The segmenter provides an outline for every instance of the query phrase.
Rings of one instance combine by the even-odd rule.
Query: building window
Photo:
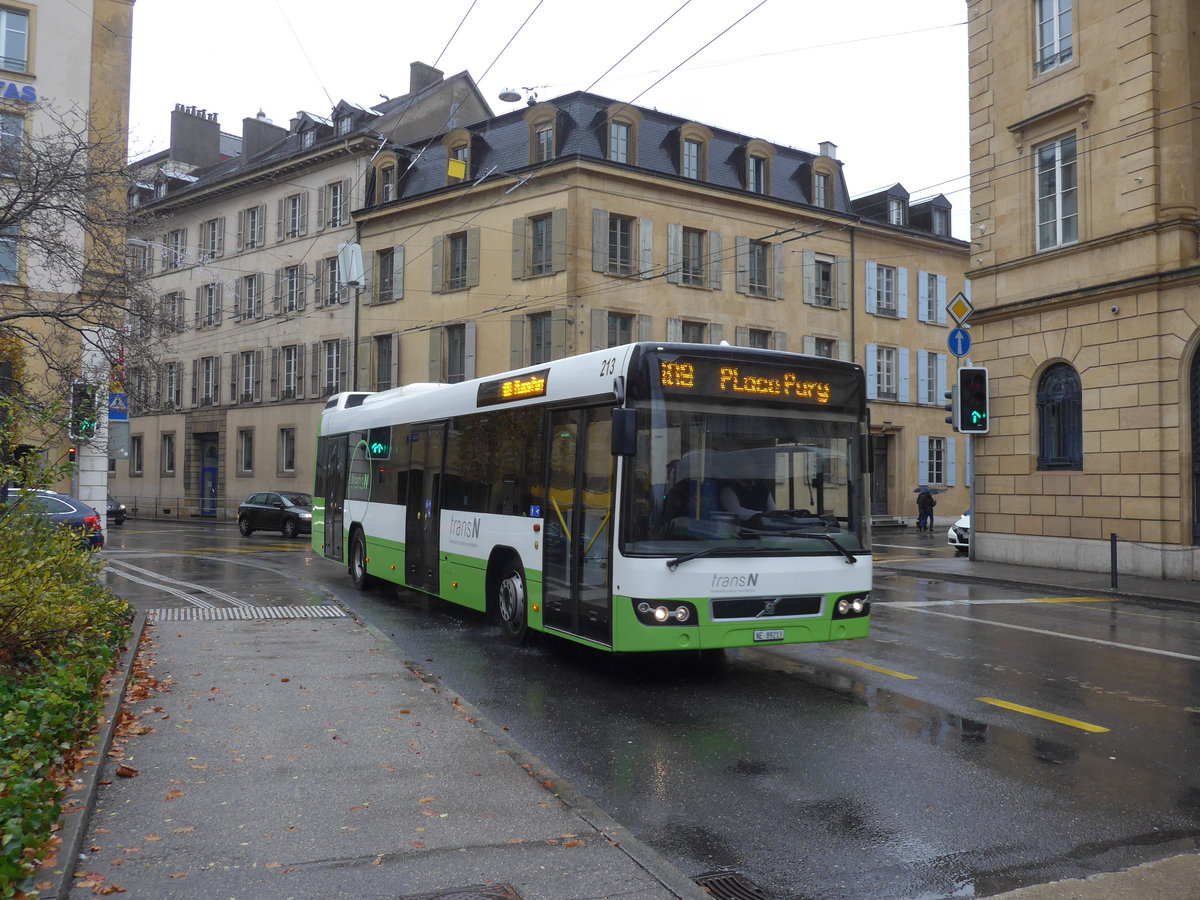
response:
[[[702,141],[691,139],[685,139],[682,144],[681,159],[681,175],[686,178],[698,180],[704,178],[704,145]]]
[[[253,473],[253,429],[238,429],[238,445],[237,462],[239,474],[247,475]]]
[[[393,335],[381,335],[374,338],[375,360],[375,390],[382,391],[392,388],[393,354]]]
[[[325,259],[325,295],[327,304],[336,304],[342,302],[343,286],[341,282],[340,265],[339,258],[335,256]]]
[[[201,377],[199,401],[199,405],[211,405],[215,403],[217,380],[217,357],[203,357],[200,362],[200,373]]]
[[[1072,0],[1035,0],[1036,12],[1036,56],[1035,73],[1040,74],[1070,61],[1073,55],[1072,12]]]
[[[768,260],[770,256],[770,248],[767,243],[759,241],[751,241],[748,245],[748,293],[754,296],[765,297],[769,295],[769,277]]]
[[[829,338],[815,337],[813,340],[813,355],[824,358],[833,359],[837,358],[837,340]]]
[[[257,378],[256,355],[255,351],[246,351],[241,353],[240,361],[241,379],[241,385],[240,398],[241,402],[251,402],[254,398]]]
[[[879,346],[876,350],[876,365],[875,370],[876,396],[881,399],[896,399],[898,395],[897,382],[896,352],[895,348]]]
[[[339,181],[331,183],[326,186],[326,203],[327,225],[331,227],[339,227],[345,224],[345,186],[343,182]]]
[[[874,304],[874,312],[882,315],[897,316],[897,271],[895,267],[882,265],[877,265],[875,269]]]
[[[682,231],[681,282],[688,285],[699,286],[704,285],[705,271],[705,231],[684,227]]]
[[[529,223],[530,251],[530,274],[535,276],[553,272],[553,240],[552,215],[548,214],[530,218]]]
[[[301,148],[306,149],[312,147],[315,142],[315,129],[310,128],[301,133]]]
[[[934,208],[932,211],[932,229],[934,234],[940,236],[948,236],[950,233],[950,216],[948,210],[940,208]]]
[[[243,276],[241,283],[241,296],[239,300],[239,313],[244,320],[256,318],[261,309],[262,298],[261,291],[261,276],[257,274]]]
[[[470,177],[470,143],[464,143],[453,147],[449,149],[448,182],[453,183],[464,181]]]
[[[284,312],[297,312],[303,307],[303,283],[300,268],[300,265],[286,267],[284,271]]]
[[[632,275],[634,271],[633,247],[634,219],[626,216],[610,215],[608,219],[608,258],[607,269],[609,274],[624,276]]]
[[[260,205],[243,210],[240,214],[239,241],[242,249],[253,249],[263,244],[264,216]]]
[[[19,225],[13,223],[0,228],[0,283],[9,284],[19,284],[19,254],[18,249]]]
[[[1080,377],[1069,364],[1059,363],[1048,368],[1039,381],[1036,399],[1038,418],[1039,448],[1037,466],[1039,470],[1065,469],[1082,470],[1082,395]]]
[[[466,231],[447,236],[446,243],[446,259],[445,263],[447,274],[445,285],[445,290],[459,290],[468,287],[468,237]]]
[[[748,329],[747,336],[746,346],[757,349],[770,349],[771,332],[764,329]]]
[[[286,217],[284,227],[286,237],[297,237],[306,234],[306,215],[307,211],[306,194],[294,194],[285,198],[285,213]]]
[[[201,326],[210,327],[220,324],[221,318],[221,293],[219,284],[214,283],[201,286],[200,290],[201,300]]]
[[[615,347],[630,343],[632,339],[633,315],[608,313],[608,324],[607,347]]]
[[[323,342],[324,376],[324,393],[328,395],[336,393],[340,390],[341,345],[339,340],[331,340]]]
[[[182,371],[181,362],[167,362],[163,375],[163,386],[162,401],[164,406],[168,408],[177,408],[181,405]]]
[[[140,477],[143,473],[144,451],[144,440],[142,435],[132,435],[130,443],[129,468],[129,473],[131,477]]]
[[[747,190],[757,193],[767,193],[767,176],[768,168],[766,158],[752,155],[747,158],[746,183]]]
[[[609,160],[621,163],[628,163],[632,160],[630,156],[631,146],[632,127],[628,122],[616,121],[609,121],[609,143],[608,156]]]
[[[182,292],[171,292],[163,296],[163,318],[169,328],[176,332],[182,331],[184,324],[184,296]]]
[[[899,226],[904,225],[904,204],[902,200],[898,198],[888,198],[888,223]]]
[[[380,169],[379,176],[379,202],[385,203],[395,199],[396,193],[396,168],[393,166],[386,166]]]
[[[166,237],[163,264],[165,269],[178,269],[184,267],[185,247],[186,238],[184,229],[176,229],[169,232]]]
[[[945,439],[940,437],[929,437],[926,444],[927,456],[925,469],[922,473],[921,483],[931,485],[946,484],[945,454],[946,444]]]
[[[279,468],[282,473],[294,473],[296,469],[296,433],[294,428],[289,427],[279,429],[279,439],[278,458]]]
[[[347,115],[338,118],[336,122],[336,131],[337,135],[344,135],[349,133],[353,126],[353,121],[352,117]]]
[[[297,395],[297,386],[299,378],[299,369],[300,349],[299,345],[289,345],[282,348],[282,400],[294,399]]]
[[[457,383],[465,380],[466,352],[466,327],[464,323],[446,326],[447,351],[446,360],[446,383]]]
[[[832,196],[832,182],[830,174],[817,172],[814,176],[813,191],[813,203],[815,206],[827,208],[831,205],[830,201]]]
[[[161,435],[161,473],[164,475],[172,475],[176,472],[175,463],[175,435],[172,433],[165,433]]]
[[[552,318],[549,313],[544,313],[529,316],[530,340],[530,364],[536,364],[550,361],[552,357],[552,341],[551,334]]]
[[[553,123],[544,123],[536,128],[534,138],[534,162],[548,161],[555,157],[555,136]]]
[[[706,343],[708,328],[707,323],[688,321],[681,322],[681,338],[683,342],[690,343]]]
[[[204,262],[219,256],[223,254],[224,226],[223,217],[206,221],[201,225],[200,232],[199,261]]]
[[[28,44],[29,28],[28,13],[10,9],[0,9],[0,63],[5,70],[20,72],[28,71]]]
[[[919,380],[920,396],[919,402],[932,405],[941,403],[944,390],[944,355],[926,351],[923,355],[923,371],[921,371]]]
[[[1074,135],[1070,135],[1043,145],[1035,149],[1037,171],[1036,175],[1037,229],[1038,250],[1042,250],[1076,242],[1078,238],[1078,210],[1076,140]]]
[[[834,298],[833,278],[834,270],[834,264],[832,260],[818,258],[814,258],[814,305],[832,307]]]
[[[394,248],[386,248],[376,252],[377,280],[376,302],[388,302],[393,300],[394,274]]]

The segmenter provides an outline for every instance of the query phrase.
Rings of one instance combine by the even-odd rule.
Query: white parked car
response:
[[[948,530],[948,545],[955,549],[957,555],[963,555],[968,553],[970,544],[971,522],[971,517],[969,512],[958,519]]]

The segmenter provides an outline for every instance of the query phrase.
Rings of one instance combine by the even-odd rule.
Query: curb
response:
[[[39,869],[32,878],[34,882],[48,880],[54,885],[44,896],[64,900],[69,896],[80,851],[87,834],[91,816],[108,753],[112,745],[118,713],[133,670],[133,666],[146,623],[146,613],[139,610],[133,621],[127,645],[121,653],[114,671],[116,675],[109,685],[107,699],[99,717],[95,747],[97,753],[94,765],[86,766],[78,775],[75,781],[83,783],[69,790],[63,802],[64,810],[60,813],[58,834],[62,837],[55,868]]]

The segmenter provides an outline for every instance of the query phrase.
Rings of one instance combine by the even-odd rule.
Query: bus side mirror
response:
[[[636,428],[637,410],[619,408],[612,411],[611,453],[615,456],[632,456],[636,454],[637,446],[637,432]]]

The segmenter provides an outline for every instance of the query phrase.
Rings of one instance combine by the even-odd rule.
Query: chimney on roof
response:
[[[210,166],[220,161],[220,129],[217,113],[177,103],[171,114],[170,156],[172,160],[195,166]]]
[[[837,145],[831,142],[825,141],[819,143],[820,155],[823,157],[834,159],[836,158],[837,150]]]
[[[263,151],[284,139],[288,133],[287,129],[273,124],[261,110],[255,118],[248,117],[243,119],[242,137],[242,155],[244,159],[251,159]]]
[[[410,62],[410,81],[409,94],[415,94],[426,87],[441,82],[444,75],[442,71],[422,62]]]

